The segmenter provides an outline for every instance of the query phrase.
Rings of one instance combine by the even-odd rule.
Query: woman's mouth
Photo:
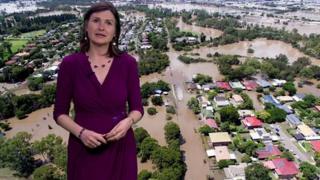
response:
[[[99,37],[106,37],[106,35],[104,34],[98,33],[94,34]]]

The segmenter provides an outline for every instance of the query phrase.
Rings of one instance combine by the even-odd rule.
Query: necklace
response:
[[[95,69],[99,67],[104,68],[106,67],[106,64],[96,65],[95,63],[93,66]],[[108,59],[107,62],[108,65],[110,63],[112,59]],[[89,59],[89,63],[91,64],[91,60],[92,61],[90,57]]]

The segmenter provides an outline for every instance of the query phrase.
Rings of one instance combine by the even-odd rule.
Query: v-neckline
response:
[[[85,53],[84,54],[86,57],[86,62],[88,67],[93,74],[95,82],[96,82],[99,87],[103,87],[106,82],[108,79],[110,75],[111,71],[114,68],[112,68],[114,64],[115,58],[115,56],[114,56],[108,71],[105,76],[101,84],[96,74],[93,70],[90,64],[89,60],[89,56]]]

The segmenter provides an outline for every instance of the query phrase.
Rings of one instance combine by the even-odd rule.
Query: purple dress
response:
[[[126,53],[124,53],[114,58],[108,73],[103,83],[101,85],[92,70],[87,57],[84,53],[75,53],[64,58],[59,68],[56,97],[54,109],[54,121],[60,114],[68,114],[71,101],[74,103],[75,115],[75,122],[87,129],[100,133],[107,133],[121,120],[127,116],[127,111],[126,106],[128,101],[129,111],[136,110],[144,113],[141,101],[141,97],[137,64],[136,60],[131,56]],[[90,179],[97,180],[137,180],[137,168],[136,147],[133,130],[130,128],[125,136],[120,140],[103,145],[95,149],[86,148],[82,142],[76,137],[70,133],[68,144],[68,161],[67,172],[68,180],[86,180]]]

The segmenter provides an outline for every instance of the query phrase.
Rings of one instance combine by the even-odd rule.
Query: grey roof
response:
[[[288,115],[286,116],[286,120],[290,123],[294,125],[298,125],[302,123],[301,122],[297,116],[293,114]]]
[[[264,88],[266,87],[270,87],[271,85],[272,84],[267,81],[262,79],[256,81],[258,85]]]

